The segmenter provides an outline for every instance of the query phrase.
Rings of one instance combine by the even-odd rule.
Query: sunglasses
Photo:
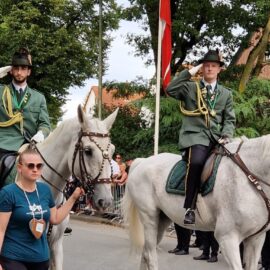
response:
[[[121,159],[121,157],[116,157],[116,159]]]
[[[19,163],[22,165],[26,166],[29,170],[33,170],[35,167],[37,170],[41,170],[43,168],[44,164],[45,163],[36,163],[38,164],[32,163],[24,163],[26,164]]]

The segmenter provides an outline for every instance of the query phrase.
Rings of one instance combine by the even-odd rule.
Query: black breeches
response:
[[[270,231],[267,231],[266,234],[266,236],[264,244],[262,250],[262,266],[266,268],[266,267],[270,267],[270,260],[269,256],[270,250]]]
[[[177,237],[177,248],[179,248],[181,250],[189,251],[189,245],[192,231],[188,229],[182,227],[175,223],[174,224]]]
[[[196,199],[198,191],[199,191],[201,174],[205,163],[213,147],[212,143],[209,146],[197,145],[192,146],[186,150],[186,152],[184,157],[188,162],[187,174],[186,179],[186,196],[184,206],[184,208],[195,208],[196,203]]]
[[[202,238],[204,248],[203,249],[203,254],[206,254],[204,255],[209,256],[210,254],[210,247],[211,249],[211,256],[216,256],[218,255],[219,245],[217,241],[214,236],[214,232],[202,232]]]

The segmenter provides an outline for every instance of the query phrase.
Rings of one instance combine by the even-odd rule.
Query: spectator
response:
[[[129,172],[131,165],[133,161],[132,159],[128,159],[126,162],[126,173],[129,174]]]
[[[203,250],[202,240],[202,236],[203,232],[198,230],[193,231],[195,232],[196,238],[193,244],[190,245],[191,248],[200,248],[198,249]]]
[[[267,230],[266,235],[265,241],[263,246],[261,256],[262,254],[262,268],[259,269],[262,270],[270,270],[270,256],[269,258],[270,250],[270,231],[268,231]]]
[[[121,173],[120,168],[117,162],[116,161],[112,159],[111,162],[112,178],[114,180],[118,178],[120,175],[121,177]]]
[[[178,225],[179,224],[174,223],[176,233],[177,237],[177,246],[173,249],[168,251],[169,253],[173,253],[176,255],[185,255],[189,254],[189,246],[191,235],[191,230],[185,228]]]
[[[117,179],[114,180],[114,182],[118,185],[124,185],[127,179],[126,164],[123,162],[122,157],[118,152],[115,156],[115,160],[119,166],[120,170],[120,174]]]
[[[218,255],[219,245],[214,236],[214,232],[210,232],[201,232],[202,241],[203,247],[203,253],[199,256],[193,258],[196,260],[207,260],[207,262],[212,263],[217,262],[218,260]],[[210,254],[210,248],[211,250],[211,257]]]

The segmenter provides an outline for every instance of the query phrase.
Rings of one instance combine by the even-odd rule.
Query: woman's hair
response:
[[[20,153],[18,159],[18,163],[21,163],[23,159],[23,156],[26,155],[41,155],[36,151],[37,150],[32,148],[28,148],[26,149],[22,152]]]

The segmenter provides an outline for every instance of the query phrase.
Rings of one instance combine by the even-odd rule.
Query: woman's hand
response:
[[[74,191],[71,196],[75,201],[81,196],[85,195],[85,192],[83,188],[77,187]]]

